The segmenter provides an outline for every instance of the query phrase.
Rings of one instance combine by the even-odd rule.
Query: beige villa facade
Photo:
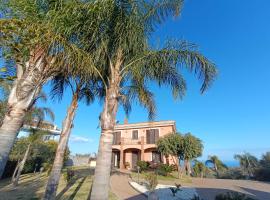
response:
[[[168,134],[172,134],[176,132],[176,128],[175,121],[163,121],[153,122],[133,123],[129,123],[128,124],[126,120],[125,123],[120,125],[116,125],[115,128],[113,145],[112,156],[112,167],[116,168],[125,169],[136,169],[137,162],[140,160],[145,161],[156,163],[161,163],[174,164],[171,157],[166,158],[157,151],[157,147],[156,143],[159,138],[163,137]]]

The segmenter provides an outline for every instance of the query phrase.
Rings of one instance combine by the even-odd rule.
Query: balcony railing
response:
[[[141,143],[141,139],[135,139],[127,138],[123,138],[122,140],[123,144],[128,145],[140,145]]]
[[[154,143],[147,143],[146,137],[142,137],[138,139],[126,138],[121,138],[121,140],[115,140],[113,141],[113,145],[122,145],[120,144],[125,145],[141,145],[143,140],[144,144],[156,144]]]

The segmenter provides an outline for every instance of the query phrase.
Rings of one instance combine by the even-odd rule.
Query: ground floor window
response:
[[[161,161],[161,154],[157,151],[153,151],[152,154],[152,161],[158,163],[162,162]]]

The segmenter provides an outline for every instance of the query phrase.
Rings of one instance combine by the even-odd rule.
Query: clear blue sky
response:
[[[218,78],[211,88],[202,96],[199,92],[200,84],[193,75],[186,74],[188,89],[186,97],[181,102],[172,100],[169,92],[164,88],[160,89],[155,86],[151,86],[155,93],[158,111],[156,120],[176,120],[178,131],[185,133],[190,132],[203,140],[205,146],[203,160],[209,155],[216,154],[225,161],[233,160],[233,154],[247,151],[259,156],[266,151],[270,151],[270,62],[270,27],[269,23],[270,17],[270,0],[255,1],[247,0],[186,0],[182,14],[180,18],[170,20],[159,28],[154,36],[152,41],[162,41],[168,37],[181,38],[199,45],[201,52],[218,65],[219,71]],[[71,153],[88,153],[97,151],[100,131],[98,127],[98,116],[101,111],[101,106],[98,102],[88,107],[81,103],[77,114],[70,144]],[[56,123],[60,128],[70,99],[70,94],[67,94],[61,103],[49,102],[48,106],[54,109],[56,114]],[[139,122],[147,120],[147,112],[135,104],[128,122]],[[123,122],[124,118],[124,110],[120,109],[117,119]]]

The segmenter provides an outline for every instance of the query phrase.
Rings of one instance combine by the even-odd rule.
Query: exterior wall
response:
[[[152,151],[157,151],[157,147],[156,144],[147,144],[146,137],[147,130],[154,129],[159,129],[159,138],[163,137],[166,135],[173,133],[176,129],[174,121],[164,121],[162,122],[150,122],[145,123],[129,124],[119,125],[115,126],[115,132],[121,132],[121,142],[116,145],[113,145],[113,150],[120,150],[120,168],[124,168],[127,161],[132,167],[132,151],[136,150],[139,151],[139,160],[152,161]],[[132,139],[132,133],[134,130],[138,130],[138,139]],[[174,164],[172,157],[169,157],[169,164]],[[161,161],[165,163],[167,158],[161,156]]]

